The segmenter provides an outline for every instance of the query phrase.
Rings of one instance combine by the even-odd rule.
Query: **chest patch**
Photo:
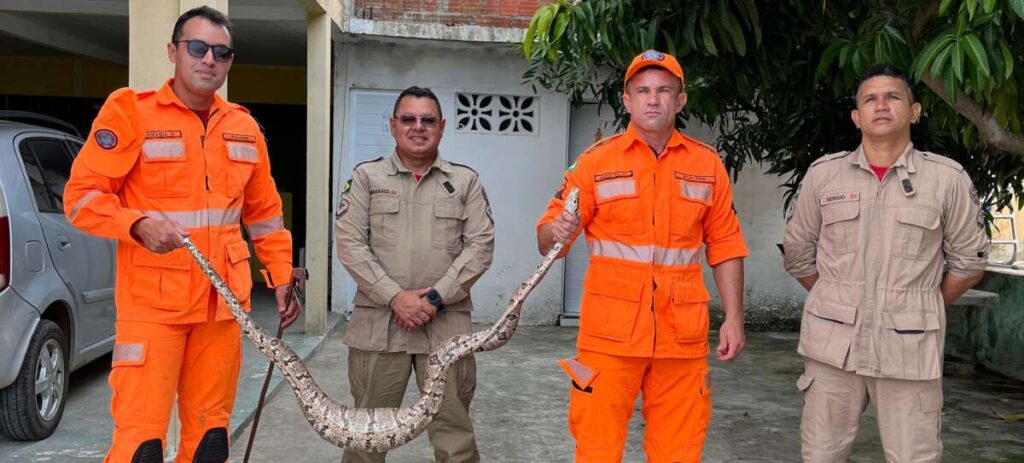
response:
[[[595,182],[599,182],[609,180],[620,178],[626,178],[633,177],[633,171],[615,171],[613,172],[609,172],[598,174],[594,177]]]
[[[177,130],[156,130],[154,131],[147,131],[145,135],[145,139],[159,139],[178,138],[182,138],[182,132]]]
[[[820,205],[823,206],[830,204],[841,202],[850,202],[859,201],[860,197],[858,192],[854,191],[850,192],[846,192],[826,193],[820,197]]]
[[[676,171],[674,175],[676,179],[685,181],[690,182],[702,183],[715,184],[715,176],[706,176],[689,174]]]
[[[376,195],[398,196],[399,194],[398,190],[394,189],[387,188],[381,187],[373,187],[375,188],[370,188],[369,192],[371,196]]]
[[[256,137],[251,135],[240,134],[228,133],[223,133],[223,138],[225,141],[229,141],[247,143],[256,143]]]

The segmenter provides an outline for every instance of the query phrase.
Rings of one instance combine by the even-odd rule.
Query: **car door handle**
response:
[[[58,237],[58,249],[62,251],[64,251],[71,247],[71,243],[68,237],[62,235]]]

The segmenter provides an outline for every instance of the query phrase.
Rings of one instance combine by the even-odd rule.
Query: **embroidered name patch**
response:
[[[820,205],[822,206],[839,202],[844,202],[859,201],[859,192],[844,192],[842,193],[828,193],[820,197]]]
[[[627,178],[633,176],[633,171],[617,171],[613,172],[602,173],[594,176],[595,182],[599,182],[612,179],[621,178]]]
[[[387,188],[383,188],[377,187],[379,188],[371,188],[369,191],[370,195],[375,195],[382,194],[392,196],[399,196],[399,191]]]
[[[160,130],[156,131],[147,131],[145,135],[145,139],[153,139],[176,138],[181,138],[182,136],[181,131],[173,130]]]
[[[243,142],[250,143],[256,143],[256,137],[251,135],[238,134],[228,133],[223,133],[223,139],[227,141]]]
[[[715,184],[715,176],[704,176],[688,174],[676,171],[674,175],[676,179],[685,181],[701,183],[706,183]]]

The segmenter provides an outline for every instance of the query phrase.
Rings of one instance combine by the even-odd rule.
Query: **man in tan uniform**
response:
[[[852,119],[862,133],[862,144],[856,150],[826,156],[813,163],[806,175],[787,226],[784,242],[786,270],[810,291],[804,310],[798,351],[805,359],[805,371],[796,385],[805,396],[801,428],[803,461],[808,462],[846,462],[862,414],[869,400],[875,405],[886,462],[939,462],[941,457],[940,414],[943,399],[941,381],[946,318],[943,308],[980,280],[986,265],[989,244],[971,179],[958,163],[938,155],[916,150],[910,141],[910,125],[920,117],[921,105],[915,102],[908,78],[888,64],[870,69],[858,84]]]
[[[356,165],[352,178],[344,187],[336,214],[336,239],[340,260],[359,285],[345,339],[349,349],[349,377],[356,408],[400,407],[412,369],[421,388],[428,352],[453,336],[471,333],[471,309],[470,287],[491,265],[495,232],[487,197],[476,171],[439,158],[438,147],[445,125],[437,97],[427,88],[411,87],[400,93],[389,125],[397,146],[392,156]],[[475,359],[471,356],[455,364],[449,378],[441,411],[427,431],[438,462],[480,462],[468,409],[475,390]],[[342,462],[385,462],[385,454],[345,450]]]

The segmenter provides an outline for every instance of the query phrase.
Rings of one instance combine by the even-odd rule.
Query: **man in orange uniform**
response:
[[[127,88],[114,91],[101,109],[87,141],[75,162],[65,191],[66,215],[75,226],[98,236],[117,240],[116,335],[110,384],[112,388],[111,411],[114,421],[113,441],[105,462],[162,463],[163,443],[176,393],[182,430],[176,462],[224,462],[228,456],[228,421],[233,405],[241,358],[240,327],[182,245],[181,235],[188,235],[210,260],[248,310],[252,282],[249,265],[250,251],[239,230],[243,222],[261,260],[267,265],[284,325],[290,325],[298,315],[297,304],[285,305],[292,255],[291,234],[284,228],[281,202],[271,175],[265,141],[254,119],[240,106],[225,101],[215,94],[224,82],[233,59],[229,22],[223,14],[205,6],[185,12],[177,21],[166,53],[175,66],[175,75],[156,91],[135,92]]]
[[[626,131],[600,141],[588,149],[565,174],[564,182],[537,226],[540,253],[546,253],[555,242],[572,243],[580,229],[585,231],[591,258],[583,290],[577,358],[560,362],[571,378],[569,427],[577,442],[576,462],[620,462],[636,397],[642,390],[645,424],[645,451],[651,463],[699,462],[711,410],[711,391],[707,359],[708,351],[708,294],[701,277],[701,245],[705,245],[708,264],[712,266],[726,316],[720,332],[719,360],[733,361],[744,348],[742,300],[743,259],[748,253],[732,203],[730,180],[715,150],[674,130],[675,119],[686,103],[682,70],[675,57],[650,49],[635,58],[625,74],[624,106],[632,118]],[[564,194],[574,188],[580,188],[579,219],[563,211]]]

